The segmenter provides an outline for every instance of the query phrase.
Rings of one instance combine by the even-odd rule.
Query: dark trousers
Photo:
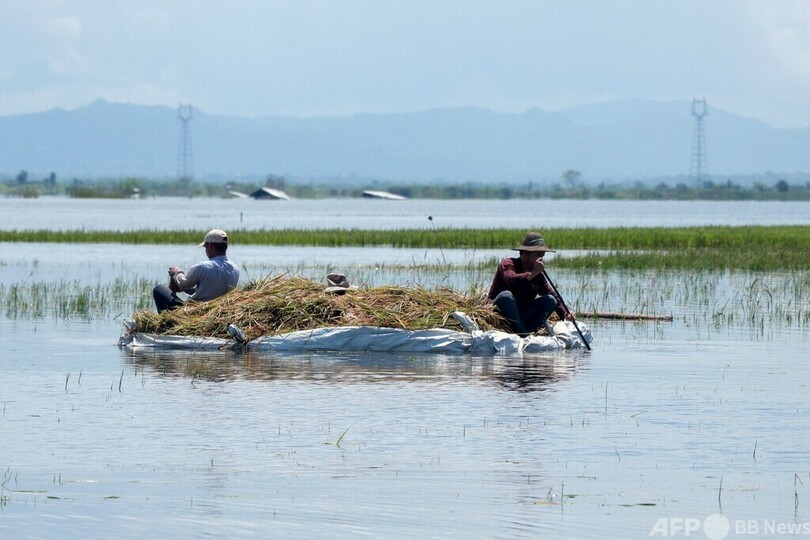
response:
[[[538,296],[528,304],[519,307],[514,295],[509,291],[501,291],[493,301],[501,315],[509,321],[512,331],[517,334],[528,334],[533,333],[543,326],[548,317],[557,307],[556,299],[550,295]]]
[[[153,290],[153,296],[158,313],[159,313],[165,310],[171,310],[184,305],[184,301],[179,298],[176,294],[171,291],[167,285],[158,285]]]

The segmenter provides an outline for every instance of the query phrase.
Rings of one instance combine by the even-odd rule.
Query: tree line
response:
[[[631,184],[613,184],[603,183],[593,186],[582,184],[579,171],[569,170],[562,173],[561,182],[552,184],[462,183],[435,184],[370,182],[366,185],[319,184],[287,180],[284,176],[268,175],[263,182],[215,182],[184,179],[162,180],[128,177],[119,179],[83,180],[75,178],[68,181],[59,181],[53,171],[45,178],[33,179],[25,170],[0,184],[0,195],[20,197],[37,197],[45,195],[58,195],[76,198],[132,198],[169,196],[184,197],[216,197],[223,198],[247,195],[265,186],[284,191],[290,198],[311,199],[334,198],[358,198],[366,190],[382,190],[414,199],[566,199],[677,200],[779,200],[802,201],[810,200],[810,181],[803,184],[789,184],[784,178],[770,183],[759,181],[745,187],[728,179],[724,182],[705,181],[699,186],[690,186],[684,183],[648,185],[639,181]]]

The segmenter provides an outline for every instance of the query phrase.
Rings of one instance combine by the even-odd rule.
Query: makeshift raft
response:
[[[136,313],[133,321],[125,322],[118,346],[134,349],[173,349],[196,350],[237,349],[251,351],[362,351],[516,356],[528,353],[584,348],[585,344],[572,323],[563,321],[554,326],[554,336],[534,335],[524,338],[506,331],[508,324],[485,298],[465,295],[449,289],[427,290],[421,288],[392,286],[362,289],[350,286],[342,274],[331,274],[326,278],[329,284],[340,282],[341,286],[324,287],[308,279],[281,275],[262,279],[209,302],[187,305],[179,309],[158,314],[146,310]],[[580,323],[584,338],[590,342],[590,330]]]
[[[254,352],[314,352],[318,351],[432,353],[460,355],[465,354],[487,356],[520,356],[543,352],[582,349],[585,345],[570,321],[559,321],[553,326],[554,336],[532,335],[524,338],[517,335],[497,330],[481,331],[464,313],[456,312],[452,315],[467,331],[459,331],[441,328],[418,330],[363,326],[329,327],[298,331],[246,340],[242,331],[235,324],[228,327],[231,339],[172,335],[161,335],[139,332],[134,321],[126,321],[118,343],[119,347],[137,350],[145,349],[176,350],[240,350]],[[579,327],[588,343],[592,342],[591,332],[585,324],[579,322]]]

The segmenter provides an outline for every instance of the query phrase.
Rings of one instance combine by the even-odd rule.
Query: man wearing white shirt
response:
[[[239,271],[238,266],[227,258],[228,236],[223,230],[215,229],[207,233],[204,240],[199,246],[205,248],[208,260],[193,265],[187,272],[176,266],[170,266],[168,270],[169,278],[169,286],[159,285],[154,288],[153,295],[158,312],[169,310],[182,306],[185,302],[177,296],[177,292],[184,292],[191,295],[189,300],[197,302],[203,302],[219,297],[236,288],[239,278]]]

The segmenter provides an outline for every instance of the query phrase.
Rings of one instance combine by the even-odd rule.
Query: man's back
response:
[[[196,282],[196,291],[190,298],[196,301],[207,301],[222,296],[237,286],[239,279],[239,270],[236,264],[221,255],[199,263],[191,267],[187,273],[186,278],[193,283]]]

